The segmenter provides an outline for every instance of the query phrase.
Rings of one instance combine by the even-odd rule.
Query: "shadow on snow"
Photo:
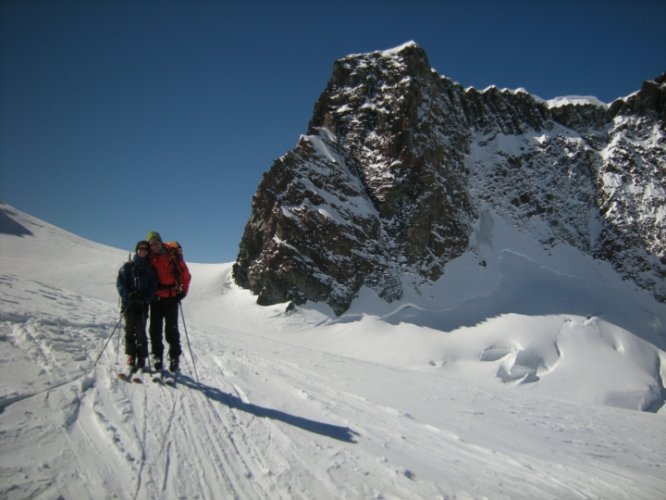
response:
[[[218,389],[196,381],[187,376],[181,374],[178,379],[179,385],[183,385],[201,392],[208,398],[234,409],[240,410],[261,418],[268,418],[282,422],[302,429],[311,432],[332,438],[341,441],[352,443],[357,443],[356,439],[357,433],[348,427],[338,426],[301,417],[277,410],[263,407],[242,401],[239,397],[226,393]]]
[[[666,350],[666,311],[660,303],[644,301],[636,291],[617,289],[575,277],[560,274],[522,256],[506,252],[502,256],[500,266],[500,278],[495,288],[487,293],[472,297],[450,310],[422,310],[411,307],[404,307],[382,318],[392,324],[408,323],[448,332],[464,327],[471,327],[493,318],[508,314],[532,316],[562,315],[566,314],[600,318],[624,329],[662,350]]]

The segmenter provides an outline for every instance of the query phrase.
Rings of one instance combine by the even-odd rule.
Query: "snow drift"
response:
[[[124,362],[118,333],[111,339],[96,368],[91,366],[119,320],[114,281],[127,253],[87,241],[5,205],[0,205],[0,436],[0,497],[18,498],[659,498],[666,489],[666,428],[664,400],[666,306],[618,275],[610,266],[563,244],[547,250],[488,209],[473,234],[476,250],[449,262],[442,280],[424,285],[408,273],[402,277],[413,291],[389,305],[366,287],[344,315],[337,316],[326,306],[309,303],[287,311],[287,303],[262,308],[231,280],[231,264],[189,264],[194,276],[190,296],[182,303],[192,350],[185,349],[182,382],[174,389],[149,383],[127,384],[114,377]]]

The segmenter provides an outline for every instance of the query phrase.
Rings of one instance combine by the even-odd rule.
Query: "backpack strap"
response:
[[[182,248],[178,241],[171,241],[163,244],[169,254],[172,271],[172,273],[176,282],[176,285],[179,290],[182,286],[182,272],[180,268],[180,263],[182,260]]]

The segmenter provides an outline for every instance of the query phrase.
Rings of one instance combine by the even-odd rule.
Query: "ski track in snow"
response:
[[[196,294],[185,301],[189,335],[200,380],[195,379],[192,361],[183,330],[182,374],[176,388],[155,383],[145,374],[142,384],[124,382],[115,375],[125,367],[120,327],[94,369],[90,367],[119,320],[116,304],[5,271],[0,274],[0,498],[240,499],[477,498],[657,499],[666,492],[666,423],[663,412],[655,414],[544,397],[512,384],[479,385],[459,380],[436,364],[413,367],[396,366],[333,352],[306,338],[326,334],[304,328],[302,336],[271,310],[254,306],[252,298],[237,294],[219,276],[200,283],[202,296],[222,286],[230,313],[241,300],[246,329],[225,325],[224,311],[215,322],[196,316],[201,309]],[[479,367],[502,362],[503,354],[488,349]]]
[[[214,333],[193,329],[193,349],[199,353],[198,370],[203,375],[200,385],[186,372],[176,388],[155,384],[146,376],[143,384],[126,383],[115,378],[115,343],[111,342],[94,373],[81,373],[77,379],[5,405],[2,425],[3,451],[2,496],[6,498],[46,498],[58,491],[63,497],[174,498],[478,498],[485,497],[656,498],[666,484],[659,473],[665,457],[647,443],[630,445],[620,437],[624,429],[605,429],[592,415],[603,416],[603,409],[570,407],[569,422],[561,402],[524,400],[446,381],[440,377],[356,361],[316,351],[300,352],[292,346],[231,332]],[[91,362],[66,343],[61,351],[44,335],[46,348],[27,350],[49,376],[64,377],[72,374],[55,361],[65,353],[78,360],[79,371]],[[537,429],[532,438],[558,439],[549,458],[546,440],[542,456],[529,455],[533,447],[510,443],[520,431],[507,432],[507,439],[483,433],[505,432],[507,424],[523,429],[530,441],[530,427]],[[29,345],[43,327],[37,319],[32,328],[19,323],[14,333]],[[9,466],[12,442],[35,455],[26,460],[25,454]],[[419,413],[432,404],[443,412],[434,420],[421,420]],[[630,421],[651,416],[612,409]],[[413,400],[402,398],[404,383],[415,387]],[[39,456],[39,448],[55,452],[55,456]],[[583,421],[589,421],[590,428],[576,428]],[[475,411],[477,399],[487,400]],[[93,335],[98,348],[101,335]],[[573,457],[561,451],[570,447]],[[73,327],[63,321],[63,330]],[[498,408],[508,413],[500,418]]]
[[[359,361],[231,331],[214,332],[192,329],[201,383],[185,372],[176,388],[155,384],[144,374],[144,384],[127,383],[115,378],[116,343],[112,342],[93,373],[84,371],[91,361],[74,342],[55,344],[52,331],[36,317],[29,326],[19,322],[13,332],[28,347],[40,336],[43,348],[31,347],[27,351],[49,377],[72,376],[58,360],[67,355],[78,361],[79,378],[5,405],[2,425],[3,451],[2,496],[6,498],[46,498],[58,491],[63,497],[176,498],[480,498],[485,497],[656,498],[666,483],[659,475],[664,454],[648,443],[622,439],[624,421],[643,420],[654,416],[612,409],[617,420],[603,418],[608,409],[584,408],[559,402],[524,399],[451,382],[440,376]],[[35,454],[30,461],[23,457],[10,466],[8,453],[13,442]],[[525,441],[543,439],[538,445],[515,442],[522,433]],[[40,447],[57,454],[39,457]],[[414,389],[412,397],[405,397],[405,385]],[[73,327],[64,320],[59,327],[66,331]],[[664,431],[663,420],[656,419],[657,429]],[[102,336],[92,333],[97,348]],[[529,452],[544,447],[538,457]],[[426,411],[433,405],[442,413]],[[620,428],[605,428],[607,422]]]

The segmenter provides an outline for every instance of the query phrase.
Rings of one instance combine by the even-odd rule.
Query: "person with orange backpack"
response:
[[[163,327],[165,339],[169,345],[169,371],[176,373],[179,367],[179,358],[182,352],[178,324],[178,317],[179,303],[188,293],[191,279],[191,275],[182,255],[182,250],[177,242],[163,243],[160,234],[154,230],[147,233],[147,239],[151,247],[150,259],[152,266],[156,269],[158,280],[158,285],[155,298],[150,307],[150,324],[149,329],[153,366],[156,372],[162,372],[164,346],[162,340]]]

